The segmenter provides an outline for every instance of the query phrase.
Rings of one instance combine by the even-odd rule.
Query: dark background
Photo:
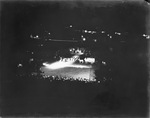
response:
[[[121,2],[110,3],[106,2],[47,2],[5,2],[3,1],[1,5],[1,82],[1,115],[4,116],[69,116],[136,116],[147,116],[148,110],[148,94],[147,90],[148,82],[148,69],[147,65],[148,61],[147,53],[148,49],[148,40],[142,36],[146,31],[146,19],[148,15],[148,10],[145,2],[138,3],[132,2],[127,3]],[[47,54],[53,54],[58,49],[77,45],[81,45],[99,53],[99,57],[107,61],[112,71],[111,73],[112,81],[104,82],[100,84],[94,83],[63,82],[59,81],[49,82],[49,80],[39,79],[35,79],[38,77],[28,77],[27,74],[41,66],[40,59],[44,60],[48,60]],[[42,37],[45,36],[44,31],[45,29],[52,32],[52,36],[56,39],[68,39],[74,37],[78,38],[81,34],[69,33],[64,31],[64,27],[68,26],[72,24],[74,29],[89,29],[93,30],[97,27],[99,31],[104,30],[111,34],[117,31],[128,34],[126,36],[114,37],[110,42],[102,40],[108,39],[104,36],[95,35],[98,39],[103,41],[93,44],[88,42],[83,44],[51,43],[47,43],[43,41],[32,41],[30,37],[31,34],[38,34]],[[37,60],[34,65],[30,67],[27,63],[27,60],[31,57],[24,52],[28,50],[35,52],[34,58]],[[107,70],[101,70],[96,73],[98,78],[102,75],[107,75]],[[19,62],[23,62],[25,66],[21,71],[17,69],[17,65]],[[40,49],[37,45],[43,43],[46,45]],[[112,47],[114,51],[111,53],[106,49]],[[120,43],[120,39],[125,39],[127,43]],[[21,73],[25,73],[25,75],[21,77],[15,76]]]

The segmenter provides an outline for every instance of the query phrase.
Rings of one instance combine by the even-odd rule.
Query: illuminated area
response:
[[[42,75],[44,78],[53,77],[53,79],[58,80],[68,80],[73,81],[77,80],[80,81],[91,82],[96,81],[95,76],[94,70],[92,66],[93,63],[95,63],[95,58],[89,57],[82,59],[79,58],[81,57],[79,56],[84,55],[85,51],[83,47],[82,50],[78,48],[76,50],[73,48],[71,49],[69,49],[69,53],[75,55],[70,58],[66,58],[60,57],[60,60],[56,61],[52,63],[50,63],[44,62],[42,67],[39,69],[42,71]]]
[[[50,69],[46,67],[41,67],[41,71],[43,72],[42,75],[44,78],[54,77],[51,79],[60,80],[64,80],[62,81],[67,80],[74,81],[78,80],[79,81],[92,82],[96,81],[94,71],[94,69],[90,68],[86,68],[82,69],[84,68],[69,67],[53,70],[54,69]],[[57,77],[59,78],[56,78]]]

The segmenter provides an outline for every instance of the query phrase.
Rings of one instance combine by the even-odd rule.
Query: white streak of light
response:
[[[69,67],[80,68],[91,68],[91,66],[84,65],[72,64],[75,62],[62,62],[58,61],[51,64],[45,63],[42,64],[49,69],[53,69],[51,70],[57,69]]]
[[[57,69],[64,68],[68,66],[74,62],[64,62],[58,61],[51,64],[45,63],[42,64],[45,66],[50,69]]]
[[[93,68],[90,66],[83,65],[71,64],[73,65],[68,65],[68,67],[81,68]]]

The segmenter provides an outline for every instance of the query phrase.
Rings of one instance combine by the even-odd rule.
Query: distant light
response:
[[[31,54],[34,54],[34,52],[31,52]]]
[[[87,39],[83,37],[83,35],[81,35],[82,40],[85,41]]]
[[[85,30],[83,31],[86,33],[89,31]]]
[[[97,42],[97,39],[94,39],[94,42]]]
[[[109,34],[106,35],[109,36]]]
[[[52,33],[49,32],[48,34],[50,35]]]
[[[106,65],[106,62],[102,61],[102,64]]]
[[[39,38],[39,36],[37,34],[35,38]]]
[[[83,38],[83,41],[87,40],[85,39],[87,38]]]
[[[31,33],[30,38],[34,38],[32,34]]]
[[[146,37],[146,39],[150,39],[150,35],[143,34],[143,37]]]
[[[92,34],[96,33],[96,31],[92,31]]]
[[[43,44],[40,45],[43,46]]]
[[[147,35],[146,39],[150,39],[150,35]]]
[[[38,35],[34,36],[33,36],[31,33],[30,38],[39,39],[39,36]]]
[[[112,36],[109,37],[112,38]]]
[[[88,62],[92,64],[95,63],[95,58],[86,58],[84,59],[87,64]]]
[[[101,33],[105,33],[105,31],[101,31]]]
[[[88,31],[88,33],[92,33],[92,31]]]
[[[100,83],[100,81],[97,82]]]
[[[22,67],[23,65],[22,64],[18,64],[18,67]]]
[[[55,76],[52,76],[52,78],[55,78]]]
[[[147,34],[143,34],[144,38],[146,35]]]
[[[34,59],[32,57],[29,61],[32,62],[30,61],[34,61]]]
[[[114,32],[116,33],[115,34],[120,35],[122,34],[118,32]]]
[[[69,27],[73,27],[71,24]]]

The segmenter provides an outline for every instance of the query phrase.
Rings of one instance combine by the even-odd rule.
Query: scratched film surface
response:
[[[1,116],[6,116],[107,116],[118,116],[122,117],[129,116],[135,117],[140,116],[142,117],[147,116],[148,101],[147,88],[148,77],[147,68],[147,55],[148,43],[150,36],[146,32],[146,18],[148,15],[147,2],[135,3],[130,3],[120,2],[116,3],[94,2],[11,2],[2,2],[1,15],[1,27],[2,31],[1,48],[1,63],[2,71],[1,75],[2,95]]]

